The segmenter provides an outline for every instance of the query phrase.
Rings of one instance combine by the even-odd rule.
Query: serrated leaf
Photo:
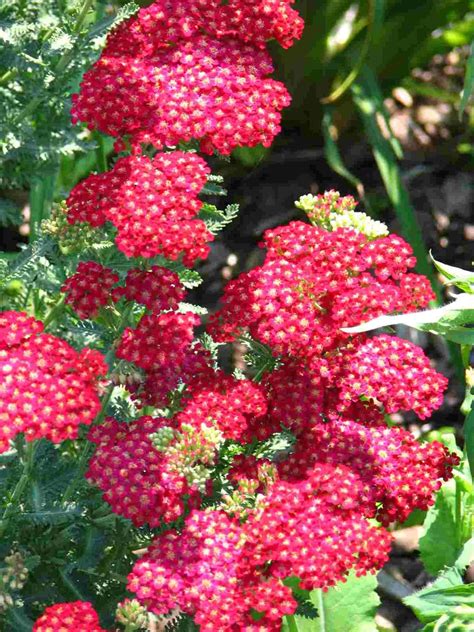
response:
[[[214,235],[221,231],[226,226],[232,222],[237,217],[239,210],[239,204],[233,204],[227,205],[223,211],[218,209],[216,206],[208,204],[204,204],[200,212],[199,217],[205,222],[208,229]]]
[[[48,237],[42,237],[32,243],[27,247],[12,260],[9,267],[8,278],[17,278],[26,281],[30,280],[37,272],[38,268],[48,262],[44,257],[55,249],[55,242]]]
[[[81,511],[75,507],[67,510],[57,509],[33,512],[22,512],[18,519],[18,521],[34,524],[34,525],[49,526],[66,524],[76,522],[78,517],[81,515]]]
[[[119,8],[118,12],[115,15],[107,17],[97,22],[92,26],[87,35],[88,40],[105,35],[120,24],[122,22],[133,16],[140,8],[138,4],[134,2],[130,2]]]
[[[454,564],[459,552],[455,535],[457,531],[454,512],[455,498],[455,486],[454,481],[447,481],[437,493],[435,504],[428,510],[424,525],[425,533],[419,543],[421,556],[427,570],[430,574],[435,575],[441,570]]]
[[[201,306],[185,302],[180,302],[179,306],[177,311],[181,313],[188,313],[190,312],[199,315],[205,315],[209,312],[207,309]]]
[[[318,617],[313,620],[308,620],[302,617],[295,616],[299,632],[347,632],[349,621],[351,632],[377,632],[375,621],[375,616],[380,600],[375,590],[377,586],[376,576],[368,575],[358,578],[352,572],[345,583],[340,583],[325,592],[318,590],[310,592],[310,600],[318,611]],[[290,628],[286,621],[282,628],[282,632],[289,632]]]

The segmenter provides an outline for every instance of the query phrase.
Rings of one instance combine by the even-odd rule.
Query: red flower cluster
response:
[[[213,374],[208,370],[206,381],[201,374],[198,380],[190,385],[183,402],[185,408],[172,419],[154,419],[146,416],[128,425],[112,419],[89,432],[89,439],[98,445],[95,455],[91,460],[87,477],[105,492],[104,499],[111,504],[114,511],[132,520],[137,525],[149,523],[151,527],[175,520],[183,513],[184,507],[183,495],[187,494],[195,505],[198,501],[215,461],[219,445],[226,438],[238,439],[246,431],[248,418],[261,416],[266,411],[266,401],[258,386],[247,380],[237,380],[222,373]]]
[[[158,537],[145,556],[136,563],[129,578],[129,588],[152,611],[158,614],[177,608],[190,614],[203,631],[248,630],[279,630],[283,616],[294,612],[297,604],[282,580],[290,576],[299,576],[303,588],[327,587],[335,584],[350,568],[361,574],[379,567],[386,561],[391,537],[386,531],[371,526],[358,510],[363,487],[356,476],[342,466],[321,465],[313,470],[311,477],[300,483],[275,483],[261,505],[252,512],[244,523],[219,511],[194,512],[187,520],[185,528],[180,535],[170,532]],[[252,610],[263,614],[257,625],[250,615]]]
[[[127,328],[123,333],[116,352],[117,357],[132,362],[145,373],[144,379],[135,385],[132,389],[136,398],[144,405],[151,405],[159,407],[167,405],[169,392],[175,389],[179,384],[188,382],[198,375],[201,380],[213,379],[214,372],[211,368],[210,355],[198,344],[194,343],[194,328],[200,324],[200,317],[190,312],[168,311],[144,315],[135,329]],[[180,290],[172,285],[167,292],[159,295],[152,294],[147,301],[149,305],[164,304],[163,294],[170,301],[178,298]],[[134,282],[137,278],[133,274]]]
[[[0,423],[0,452],[8,450],[10,440],[23,431],[27,440],[45,437],[56,443],[77,437],[79,424],[91,424],[101,408],[98,393],[98,377],[107,373],[107,367],[101,354],[88,348],[78,352],[64,341],[50,334],[42,333],[43,324],[21,312],[6,311],[0,314]]]
[[[411,248],[398,237],[381,238],[371,241],[351,228],[338,228],[332,232],[300,222],[292,222],[287,226],[265,232],[263,245],[267,248],[266,260],[262,266],[242,275],[227,285],[223,300],[223,308],[214,316],[210,330],[218,339],[228,340],[244,328],[248,329],[254,338],[270,346],[276,354],[310,358],[318,357],[327,349],[335,346],[348,337],[339,330],[393,311],[412,311],[426,306],[434,296],[426,277],[405,273],[414,264]]]
[[[159,255],[175,260],[182,254],[185,265],[193,265],[197,258],[206,258],[209,251],[207,243],[213,239],[204,222],[196,217],[202,205],[197,196],[207,181],[209,169],[204,160],[195,154],[177,151],[169,153],[157,154],[153,159],[143,156],[128,156],[120,159],[109,172],[91,175],[74,187],[67,200],[69,223],[87,222],[93,226],[100,226],[109,220],[117,229],[116,244],[119,249],[130,257],[152,257]]]
[[[147,269],[132,269],[128,271],[124,286],[113,287],[119,282],[119,275],[112,270],[92,261],[79,263],[76,273],[67,279],[60,290],[66,293],[66,303],[72,306],[81,318],[93,318],[97,316],[101,307],[119,301],[124,297],[129,301],[134,301],[143,305],[154,314],[169,309],[176,309],[185,296],[185,291],[176,273],[166,268],[158,266],[153,266]]]
[[[184,300],[185,290],[181,284],[178,276],[175,272],[159,266],[153,266],[146,270],[132,269],[127,274],[124,288],[116,288],[113,293],[114,299],[118,300],[123,296],[130,301],[135,301],[143,305],[150,311],[154,313],[169,309],[176,309],[180,301]]]
[[[410,343],[398,339],[381,336],[366,342],[362,335],[353,340],[342,329],[393,311],[412,311],[426,306],[434,296],[426,278],[406,271],[415,264],[411,249],[401,238],[392,235],[369,241],[366,236],[350,228],[337,228],[333,232],[299,222],[294,223],[266,232],[263,243],[267,248],[266,260],[262,266],[242,275],[227,285],[221,310],[212,316],[209,329],[217,340],[229,341],[246,329],[257,340],[268,345],[275,355],[280,355],[288,367],[277,372],[275,379],[284,372],[292,371],[297,383],[307,380],[305,388],[316,388],[318,384],[332,392],[332,407],[346,414],[349,407],[360,402],[361,396],[375,400],[389,413],[401,410],[413,410],[423,419],[440,405],[447,380],[433,370],[422,351]],[[289,406],[290,426],[294,427],[301,423]],[[327,414],[327,407],[313,401],[312,406]],[[334,401],[336,389],[339,402]],[[285,388],[283,398],[289,397]],[[279,401],[279,406],[286,406],[285,402]],[[301,399],[297,410],[303,405]]]
[[[111,270],[95,262],[90,261],[79,263],[76,273],[67,279],[60,290],[66,294],[66,303],[72,306],[80,318],[94,318],[98,313],[100,308],[111,302],[111,288],[119,281],[119,276]]]
[[[200,140],[202,150],[211,153],[215,149],[228,155],[236,146],[269,145],[279,131],[280,111],[289,104],[290,99],[284,85],[267,77],[273,70],[270,55],[264,50],[267,39],[275,38],[286,48],[301,35],[303,21],[290,6],[290,0],[232,0],[224,5],[218,0],[205,1],[197,0],[157,0],[117,28],[111,35],[100,59],[84,76],[80,93],[73,97],[73,119],[87,122],[89,126],[116,137],[130,136],[133,145],[138,148],[141,143],[153,143],[156,147],[175,146],[181,141]]]
[[[443,392],[447,386],[448,380],[432,368],[429,360],[421,349],[412,343],[393,336],[379,335],[362,343],[343,355],[341,365],[336,372],[335,380],[339,386],[340,409],[344,410],[345,406],[363,397],[380,402],[387,413],[412,410],[422,419],[429,417],[433,411],[441,405]]]
[[[74,602],[58,603],[46,608],[43,614],[36,621],[33,626],[33,632],[106,632],[106,630],[100,626],[98,615],[89,602],[78,601]]]
[[[437,442],[419,444],[411,433],[401,428],[390,428],[381,422],[380,426],[366,427],[360,422],[336,420],[329,422],[314,420],[313,427],[308,427],[304,435],[300,436],[295,451],[287,460],[277,464],[279,474],[285,481],[303,481],[312,476],[313,468],[325,463],[335,467],[341,464],[350,469],[360,480],[362,511],[366,517],[376,517],[382,524],[387,525],[395,521],[403,522],[415,508],[425,510],[432,504],[434,492],[438,490],[443,480],[447,480],[451,475],[452,466],[458,464],[458,458],[448,452],[445,446]]]
[[[117,357],[132,362],[149,373],[168,367],[178,369],[188,352],[194,336],[194,329],[200,322],[199,317],[193,313],[165,312],[158,314],[149,314],[142,317],[136,329],[128,328],[123,332],[117,351]]]
[[[259,386],[248,380],[238,380],[222,372],[218,372],[211,376],[208,372],[191,379],[185,394],[186,408],[177,416],[180,424],[186,423],[198,429],[203,425],[211,423],[220,431],[225,439],[241,440],[249,435],[249,424],[257,425],[267,409],[267,404],[265,396]]]

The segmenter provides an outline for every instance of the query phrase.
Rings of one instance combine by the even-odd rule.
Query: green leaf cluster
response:
[[[474,610],[474,584],[464,584],[463,579],[464,571],[474,558],[474,538],[470,538],[465,544],[451,567],[446,569],[433,583],[411,596],[404,599],[404,603],[412,608],[419,620],[426,624],[423,631],[430,632],[452,629],[461,630],[471,630]],[[440,625],[455,622],[458,621],[459,627],[447,628]]]

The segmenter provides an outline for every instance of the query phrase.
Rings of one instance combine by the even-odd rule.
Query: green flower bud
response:
[[[147,628],[148,622],[148,614],[146,608],[141,605],[136,599],[127,599],[118,605],[116,612],[116,618],[117,622],[127,627],[127,630],[138,630]]]

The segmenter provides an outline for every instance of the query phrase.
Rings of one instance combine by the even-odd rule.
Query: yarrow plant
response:
[[[421,347],[390,334],[351,333],[348,329],[373,318],[425,309],[435,296],[427,279],[413,272],[416,262],[410,245],[358,210],[354,199],[334,191],[301,197],[297,204],[308,218],[265,231],[261,245],[265,252],[264,263],[228,282],[219,309],[207,319],[204,310],[186,302],[187,293],[201,278],[191,267],[208,256],[216,230],[228,221],[228,214],[202,200],[219,186],[202,154],[228,154],[238,146],[269,145],[279,130],[281,111],[290,102],[285,86],[269,77],[273,69],[266,45],[273,38],[286,49],[302,34],[302,21],[289,0],[157,0],[111,31],[99,60],[86,73],[72,104],[72,119],[116,139],[109,167],[80,181],[46,221],[24,267],[33,267],[34,291],[19,287],[16,305],[0,313],[0,451],[18,458],[21,474],[8,496],[0,530],[10,533],[8,543],[39,560],[30,572],[32,587],[49,586],[6,622],[28,620],[36,632],[109,629],[117,607],[117,622],[127,630],[196,624],[204,632],[280,630],[282,625],[297,626],[296,617],[307,612],[311,591],[326,591],[340,582],[377,572],[388,559],[392,538],[388,526],[405,520],[415,509],[426,510],[460,459],[440,442],[418,443],[409,431],[387,422],[390,414],[410,412],[425,420],[441,404],[448,380],[435,371]],[[21,541],[23,531],[48,525],[67,563],[42,560],[49,550]],[[232,374],[219,364],[219,346],[237,343],[247,345],[246,366]],[[60,471],[56,483],[43,492],[42,464],[47,461]],[[14,263],[6,274],[18,274]]]

